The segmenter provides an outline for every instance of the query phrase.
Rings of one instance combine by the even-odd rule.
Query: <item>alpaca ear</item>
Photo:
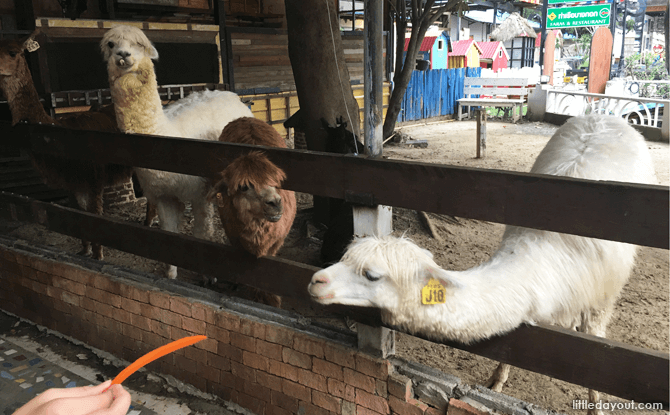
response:
[[[159,55],[153,44],[151,44],[147,47],[145,47],[145,51],[147,55],[150,59],[154,60],[158,60],[159,56]]]
[[[216,200],[217,198],[217,194],[220,193],[224,194],[228,194],[228,187],[226,183],[223,179],[222,179],[212,186],[212,190],[208,193],[207,198],[208,201],[212,202]]]
[[[443,269],[430,266],[425,266],[419,274],[420,284],[425,285],[432,279],[436,279],[438,281],[444,286],[446,290],[461,288],[463,286],[452,278],[451,278],[449,274]]]

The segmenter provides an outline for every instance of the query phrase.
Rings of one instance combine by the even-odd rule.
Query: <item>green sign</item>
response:
[[[598,5],[592,5],[556,8],[550,8],[547,12],[547,29],[557,29],[573,27],[590,26],[606,26],[610,24],[611,4],[602,4]]]

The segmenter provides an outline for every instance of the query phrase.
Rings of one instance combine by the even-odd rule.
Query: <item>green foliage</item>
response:
[[[624,61],[624,70],[626,76],[630,76],[637,80],[668,80],[668,74],[664,59],[657,54],[649,52],[648,53],[636,54],[626,57]],[[666,85],[645,84],[641,82],[640,96],[645,97],[660,97],[666,99],[670,96],[670,86]]]
[[[633,19],[628,19],[626,22],[626,32],[628,32],[634,29],[635,25],[635,20]]]

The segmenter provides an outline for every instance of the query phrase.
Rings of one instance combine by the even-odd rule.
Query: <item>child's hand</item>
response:
[[[17,410],[13,415],[125,415],[130,407],[131,399],[130,394],[120,385],[114,385],[110,388],[111,381],[109,380],[99,385],[60,389],[54,387],[42,393]]]

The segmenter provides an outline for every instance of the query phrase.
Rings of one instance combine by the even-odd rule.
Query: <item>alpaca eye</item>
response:
[[[372,271],[367,270],[364,272],[364,276],[370,281],[373,282],[378,281],[381,277],[380,275],[370,272]]]
[[[114,48],[114,43],[110,41],[111,42],[107,42],[109,43],[107,44],[110,49]]]
[[[249,190],[249,186],[245,185],[241,185],[240,187],[239,185],[239,191],[244,192],[245,192]]]

